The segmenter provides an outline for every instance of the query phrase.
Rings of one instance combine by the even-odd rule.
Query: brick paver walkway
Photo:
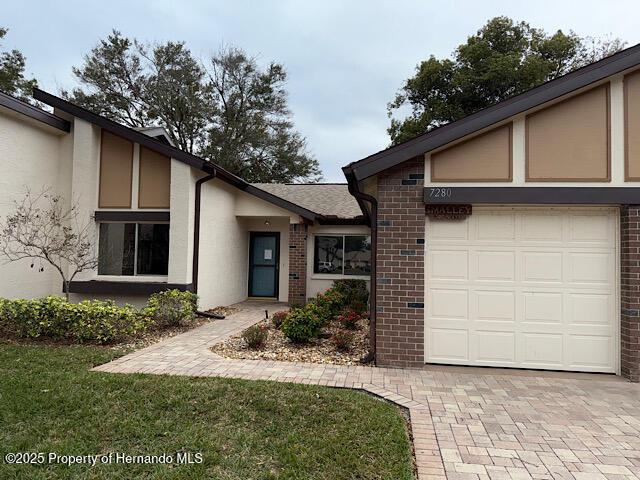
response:
[[[618,377],[599,375],[561,375],[550,373],[451,368],[427,369],[396,369],[283,362],[225,359],[211,352],[208,347],[258,321],[267,309],[272,312],[286,307],[282,304],[245,302],[238,313],[145,348],[95,368],[96,371],[120,373],[144,373],[228,377],[279,381],[362,389],[385,398],[409,409],[419,479],[610,479],[640,478],[640,385],[626,382]]]

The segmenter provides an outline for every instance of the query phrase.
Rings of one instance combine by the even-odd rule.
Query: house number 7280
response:
[[[430,188],[429,198],[450,198],[452,195],[452,190],[453,189],[449,188],[435,187],[437,188]]]

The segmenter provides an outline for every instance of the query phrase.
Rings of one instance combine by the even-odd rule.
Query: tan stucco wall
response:
[[[140,147],[139,161],[138,196],[138,207],[146,209],[169,209],[170,203],[171,160],[167,157],[144,147]]]
[[[624,130],[625,134],[625,178],[630,181],[640,181],[640,70],[624,77],[624,101],[625,111],[624,118],[625,126]]]
[[[99,208],[131,208],[132,204],[131,192],[133,171],[133,143],[125,139],[103,130],[101,141],[100,170],[99,201]]]
[[[511,122],[509,124],[499,127],[440,151],[431,154],[431,178],[435,181],[448,181],[452,182],[469,181],[510,181],[512,172],[511,165],[512,148],[511,143]]]
[[[608,181],[610,177],[609,160],[610,156],[609,127],[609,86],[605,85],[588,91],[526,117],[526,179],[533,181]]]

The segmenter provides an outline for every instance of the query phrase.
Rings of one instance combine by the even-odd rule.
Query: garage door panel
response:
[[[568,252],[569,276],[568,281],[574,283],[606,286],[611,284],[612,280],[612,270],[615,264],[612,254],[603,252]]]
[[[571,335],[568,341],[568,352],[570,365],[577,368],[586,367],[589,369],[600,371],[614,371],[611,367],[613,360],[613,342],[611,337],[607,336],[599,336]]]
[[[523,292],[522,296],[523,304],[523,310],[522,321],[533,323],[562,324],[563,315],[563,294],[556,292]]]
[[[548,209],[512,208],[475,208],[471,216],[461,221],[427,221],[426,233],[425,362],[599,372],[615,372],[618,362],[617,326],[619,322],[617,288],[617,211],[612,208],[566,208],[555,206]]]
[[[560,368],[563,366],[563,334],[536,333],[522,333],[524,358],[522,360],[523,365],[532,368],[547,368],[551,367]]]
[[[428,345],[433,360],[455,363],[469,360],[468,335],[467,330],[461,329],[433,328],[429,328],[427,333]]]
[[[477,363],[488,364],[497,363],[501,365],[510,364],[514,364],[516,360],[515,355],[516,348],[515,345],[516,335],[512,332],[476,330],[474,339]]]
[[[476,271],[475,278],[479,281],[504,281],[513,282],[515,278],[516,265],[515,264],[516,259],[515,252],[511,251],[490,251],[480,250],[475,252],[476,266]]]
[[[490,241],[494,242],[507,241],[511,242],[515,240],[516,234],[515,214],[487,214],[477,218],[476,227],[476,236],[478,241]]]
[[[605,247],[609,246],[613,242],[614,230],[614,226],[610,215],[602,214],[597,215],[574,215],[569,217],[569,241],[583,244],[587,243],[594,246],[599,245]]]
[[[528,242],[554,244],[561,244],[563,239],[563,217],[556,214],[551,215],[547,214],[537,214],[533,213],[527,215],[521,216],[522,230],[522,242]]]
[[[477,290],[473,292],[475,302],[475,315],[472,317],[479,320],[509,322],[515,321],[515,307],[516,303],[515,292],[511,291]]]
[[[435,319],[468,319],[468,291],[464,290],[444,289],[434,288],[430,290],[430,296],[429,300],[431,316]]]
[[[568,322],[573,325],[603,326],[609,329],[613,300],[612,295],[608,294],[580,293],[567,293],[568,313]]]
[[[562,283],[562,252],[523,251],[522,254],[522,280],[525,282]]]
[[[469,276],[468,267],[468,252],[464,250],[444,250],[434,249],[429,252],[430,273],[429,278],[432,280],[468,280]]]

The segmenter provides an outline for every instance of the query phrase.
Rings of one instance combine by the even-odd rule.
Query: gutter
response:
[[[199,257],[200,232],[201,214],[201,192],[203,184],[217,177],[217,172],[215,168],[211,168],[211,173],[197,180],[195,184],[194,225],[193,251],[192,270],[192,278],[193,292],[197,294],[198,290]]]
[[[377,303],[376,301],[377,285],[377,209],[378,205],[375,197],[364,193],[359,190],[358,183],[352,168],[348,166],[343,168],[343,172],[347,178],[349,191],[356,199],[362,210],[364,215],[370,226],[372,243],[371,244],[371,253],[372,257],[370,283],[370,350],[366,360],[376,362],[376,347],[377,341],[376,337]],[[370,207],[370,211],[366,208],[365,203],[369,203]]]

